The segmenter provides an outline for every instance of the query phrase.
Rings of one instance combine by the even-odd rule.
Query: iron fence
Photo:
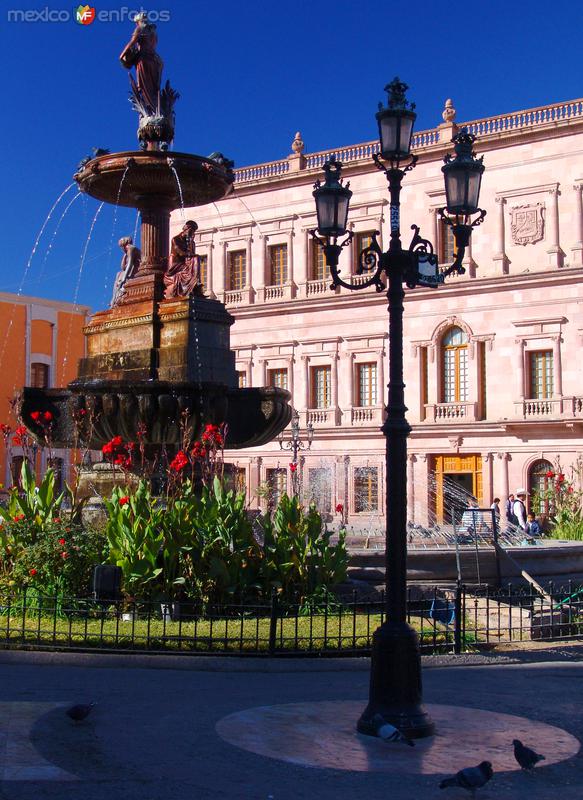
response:
[[[89,650],[189,654],[284,656],[366,655],[370,653],[373,633],[385,619],[385,604],[383,594],[360,596],[356,593],[341,599],[326,593],[316,600],[299,602],[282,602],[275,593],[269,602],[210,603],[196,602],[166,603],[136,600],[111,603],[90,598],[67,598],[59,595],[47,596],[31,590],[0,598],[0,648],[19,648],[79,651]],[[518,589],[510,585],[502,589],[457,584],[457,586],[425,588],[410,587],[408,601],[408,621],[417,630],[422,654],[453,653],[476,650],[498,644],[583,637],[583,586],[571,584],[560,587],[548,585],[542,594],[532,588]]]

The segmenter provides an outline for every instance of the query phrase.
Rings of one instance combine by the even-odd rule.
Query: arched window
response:
[[[449,403],[468,401],[468,341],[465,333],[460,327],[452,327],[444,335],[442,341],[442,402]]]
[[[536,462],[530,467],[528,475],[528,488],[531,499],[531,511],[535,514],[547,514],[552,513],[552,509],[548,498],[549,490],[553,490],[554,469],[552,465],[549,461],[543,459]]]

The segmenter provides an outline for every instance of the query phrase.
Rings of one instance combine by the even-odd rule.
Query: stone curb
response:
[[[60,652],[36,650],[0,650],[0,664],[19,664],[25,666],[75,666],[87,668],[124,668],[182,670],[206,672],[291,673],[314,672],[339,672],[370,671],[370,657],[320,658],[291,657],[185,656],[151,654]],[[558,646],[546,647],[500,652],[491,651],[485,654],[474,654],[422,656],[423,669],[431,668],[485,666],[502,666],[554,661],[574,661],[583,659],[583,644],[579,642],[570,643],[566,642]]]

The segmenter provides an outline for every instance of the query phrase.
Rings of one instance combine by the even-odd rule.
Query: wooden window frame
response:
[[[310,371],[311,385],[311,408],[316,409],[326,409],[331,407],[332,403],[332,371],[330,365],[316,365],[311,367]],[[326,374],[326,378],[323,387],[323,394],[324,404],[318,405],[318,389],[316,377],[318,373]]]
[[[242,249],[228,251],[228,282],[229,290],[234,291],[240,291],[246,287],[247,283],[247,255],[246,250]]]
[[[270,286],[284,286],[288,281],[288,247],[287,243],[272,244],[268,248],[270,275]]]

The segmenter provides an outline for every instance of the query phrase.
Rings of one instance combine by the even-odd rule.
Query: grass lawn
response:
[[[25,608],[14,606],[0,614],[0,647],[33,647],[57,649],[93,649],[160,652],[269,653],[270,633],[277,652],[347,652],[364,651],[370,648],[373,633],[381,621],[381,615],[336,610],[324,615],[278,617],[273,632],[269,616],[244,615],[164,621],[157,605],[156,612],[138,614],[126,620],[112,609],[67,612],[62,609],[48,613],[46,607],[35,606]],[[414,616],[410,621],[419,634],[422,648],[427,651],[449,649],[453,644],[453,627],[446,627],[427,618]]]

